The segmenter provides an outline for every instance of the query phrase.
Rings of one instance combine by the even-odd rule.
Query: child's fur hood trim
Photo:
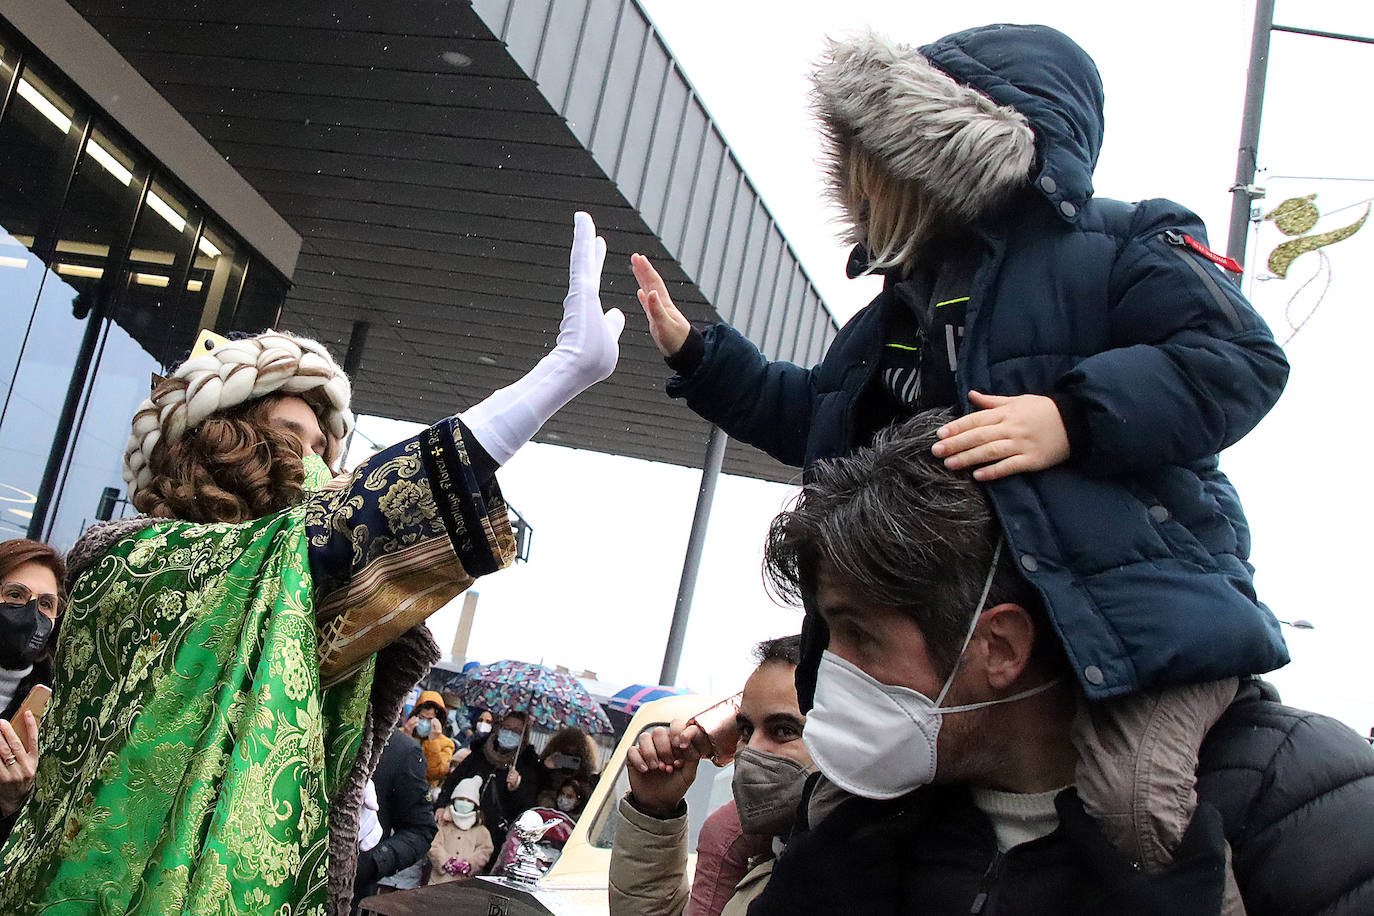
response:
[[[831,42],[812,76],[814,108],[825,134],[829,192],[842,202],[849,171],[849,152],[855,144],[877,160],[895,179],[918,182],[924,194],[946,213],[972,223],[1026,186],[1036,157],[1035,136],[1025,116],[1011,107],[997,105],[985,95],[958,82],[934,66],[916,50],[870,32],[845,41]]]

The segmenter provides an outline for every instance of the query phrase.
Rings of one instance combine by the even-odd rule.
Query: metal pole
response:
[[[694,516],[659,682],[664,685],[675,684],[710,514],[716,485],[722,465],[728,436],[718,427],[713,425],[710,432]]]
[[[1252,40],[1235,181],[1231,189],[1233,197],[1227,244],[1227,256],[1244,265],[1249,231],[1252,203],[1255,198],[1251,193],[1257,168],[1257,148],[1260,130],[1275,0],[1257,0]]]

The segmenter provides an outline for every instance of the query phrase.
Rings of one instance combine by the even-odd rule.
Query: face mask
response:
[[[480,736],[486,736],[492,731],[492,723],[483,721],[476,724],[474,729],[476,734]]]
[[[1042,693],[1057,684],[1058,679],[1006,698],[954,707],[941,706],[958,670],[957,661],[934,701],[913,689],[881,683],[854,665],[826,650],[819,666],[814,704],[807,716],[803,737],[815,763],[828,779],[850,793],[872,799],[893,799],[934,781],[937,769],[937,742],[943,716],[1021,700]],[[980,599],[959,654],[961,659],[983,610],[1001,552],[999,540]]]
[[[560,795],[556,801],[556,805],[559,810],[566,813],[573,811],[577,805],[577,798]]]
[[[802,764],[782,755],[764,752],[743,746],[735,753],[732,789],[744,833],[768,836],[784,836],[790,833],[802,797],[805,781],[810,769]]]
[[[426,738],[430,735],[431,727],[430,720],[426,719],[419,719],[414,730],[416,736],[422,739]]]
[[[497,747],[501,750],[506,751],[513,751],[519,744],[521,735],[517,732],[509,729],[501,729],[497,734],[495,739]]]
[[[474,825],[476,820],[476,808],[472,801],[466,799],[454,800],[450,806],[450,813],[455,825],[462,829],[468,829]]]
[[[53,621],[39,610],[38,601],[34,599],[23,605],[0,604],[0,667],[16,670],[28,667],[41,655],[47,644],[53,629]]]
[[[302,486],[306,493],[315,492],[323,489],[333,478],[333,474],[323,459],[312,452],[303,458],[304,478]]]

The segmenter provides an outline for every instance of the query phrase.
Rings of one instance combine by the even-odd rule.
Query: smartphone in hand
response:
[[[689,720],[687,725],[695,725],[705,733],[712,751],[711,760],[716,766],[723,767],[733,760],[740,738],[740,734],[737,717],[742,704],[742,691],[700,712]]]
[[[52,691],[47,685],[37,684],[31,690],[11,720],[11,724],[15,729],[16,733],[22,737],[25,733],[20,724],[25,711],[31,711],[37,721],[41,723],[48,702],[51,697]],[[31,754],[37,748],[26,748]]]

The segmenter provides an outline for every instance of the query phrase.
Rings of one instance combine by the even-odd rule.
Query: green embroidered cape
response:
[[[342,906],[330,886],[330,807],[355,763],[371,696],[375,652],[486,572],[507,562],[512,545],[498,490],[472,478],[457,422],[449,420],[382,453],[298,507],[247,524],[154,523],[115,542],[75,579],[58,649],[53,699],[42,729],[37,787],[0,857],[0,914],[325,914]],[[409,614],[397,616],[397,596],[409,595]]]

